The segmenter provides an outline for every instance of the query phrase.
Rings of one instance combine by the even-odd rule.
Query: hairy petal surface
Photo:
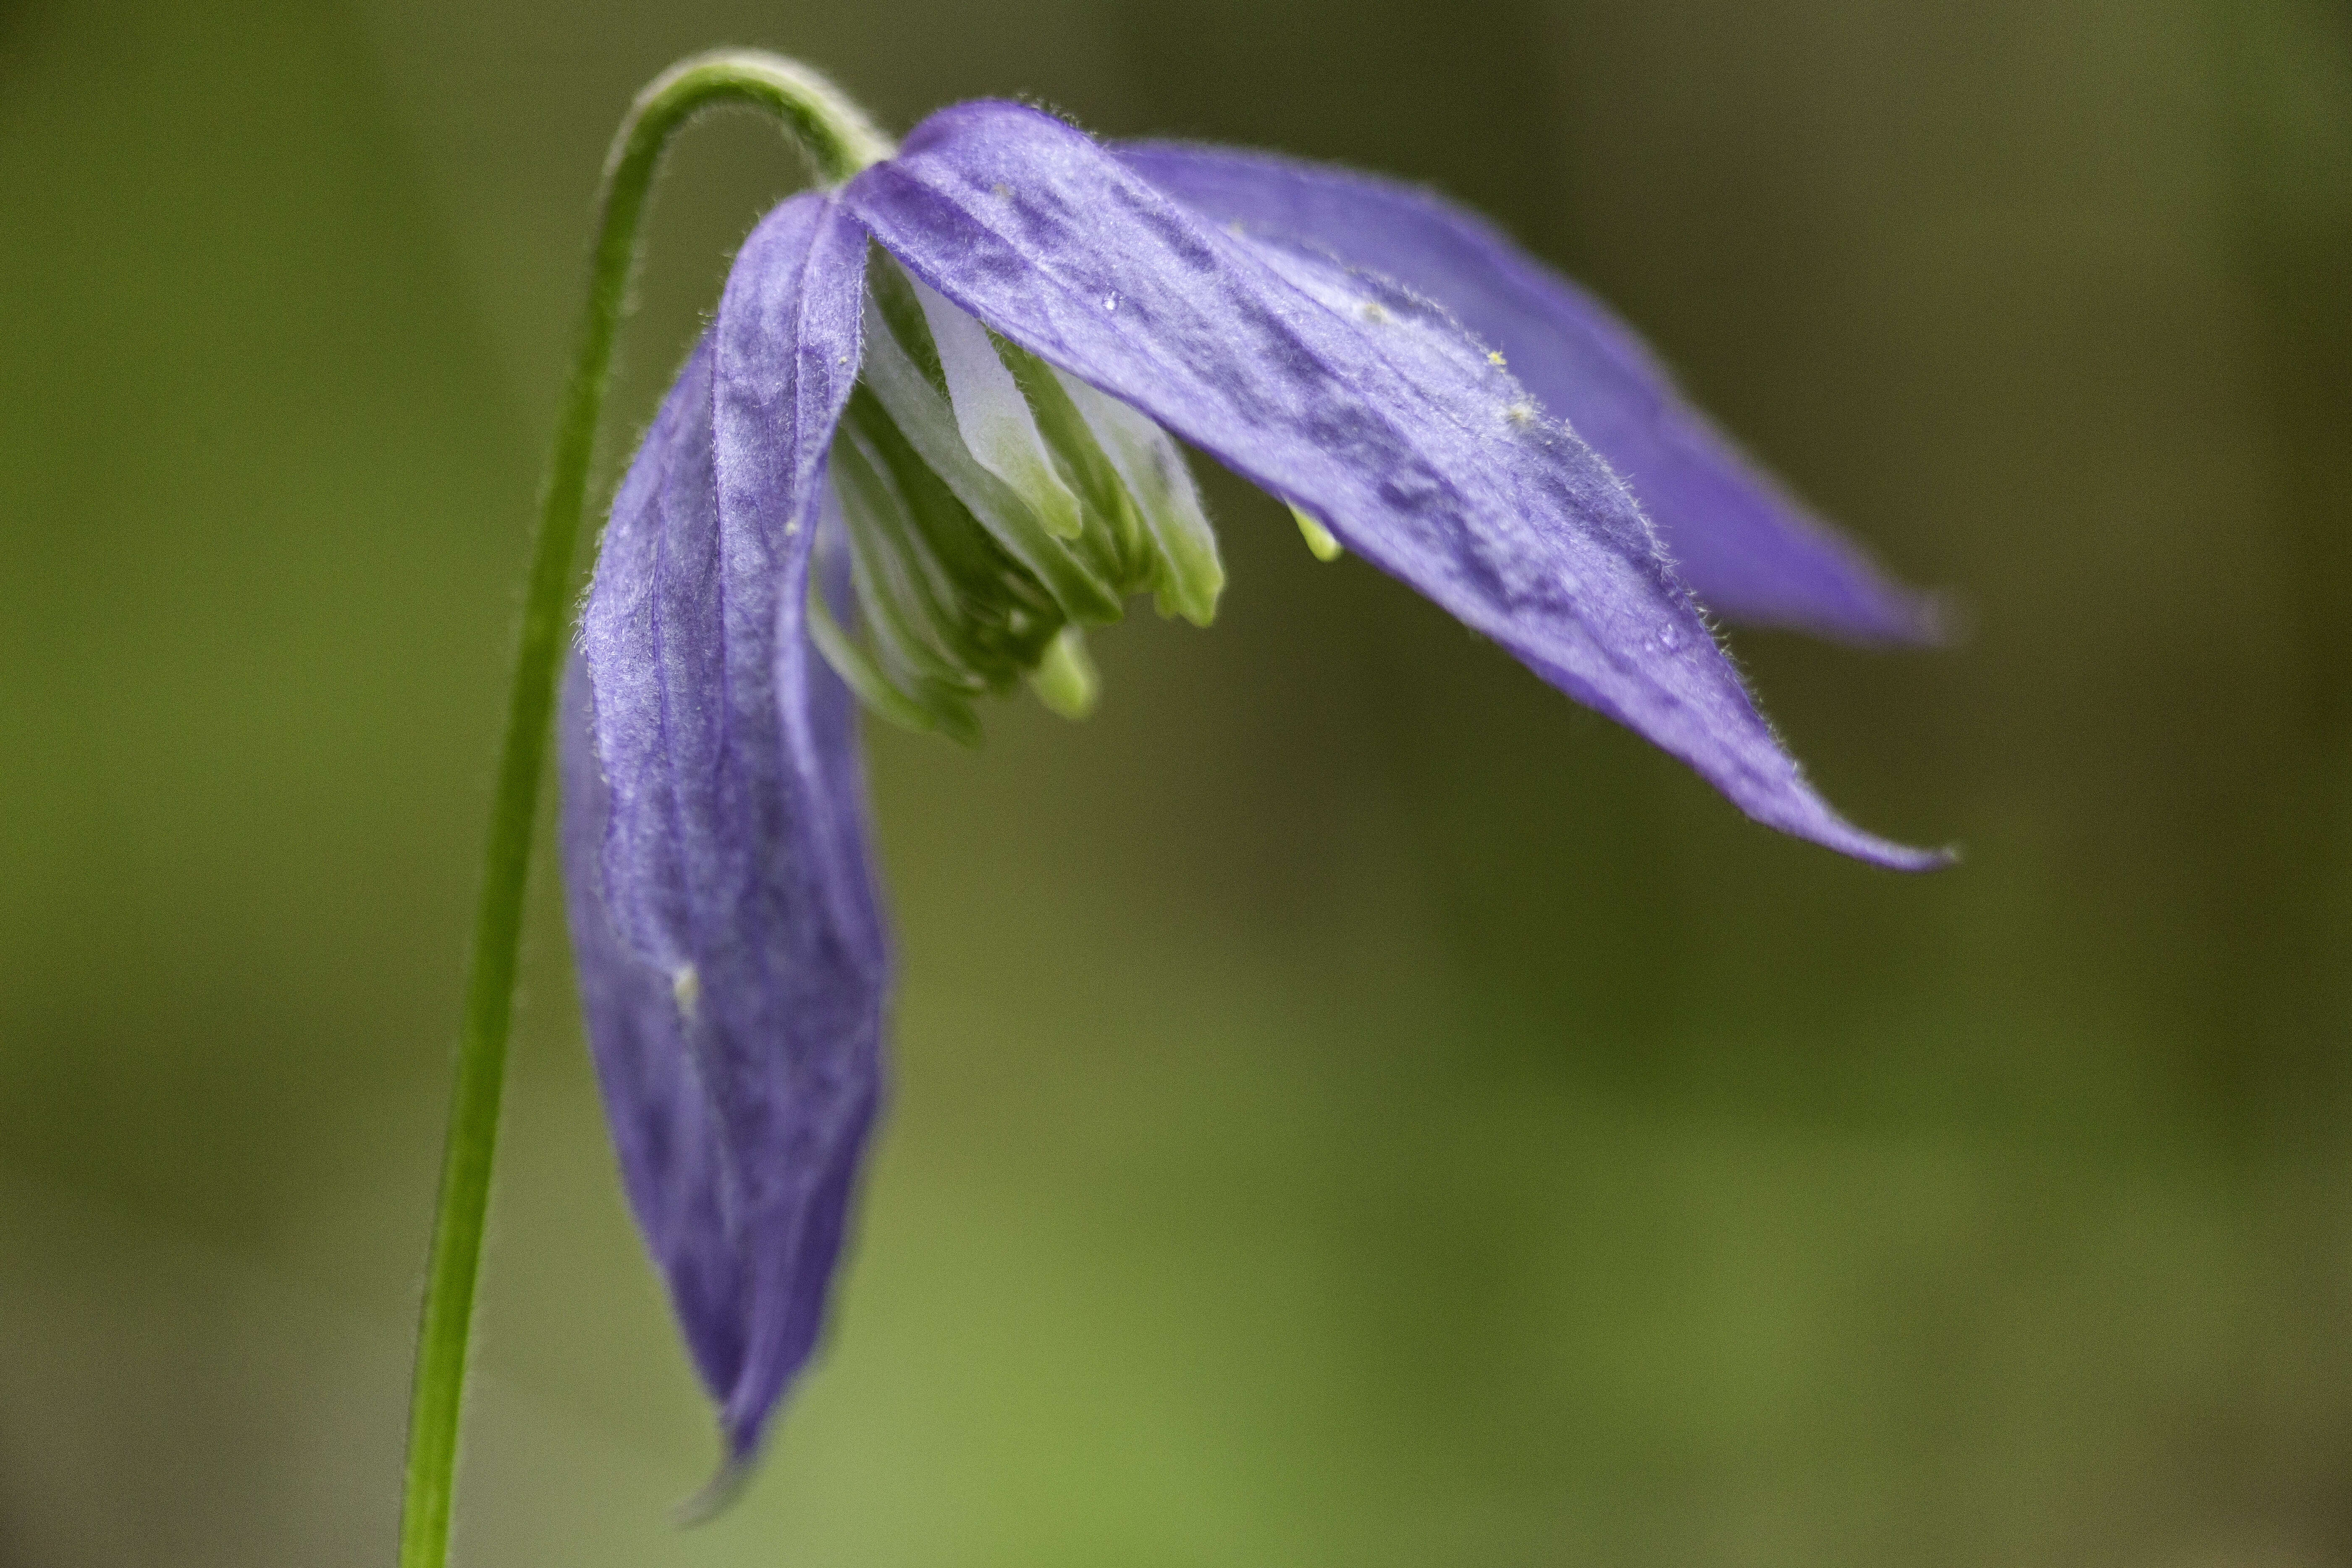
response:
[[[1675,387],[1671,377],[1636,334],[1599,300],[1525,252],[1488,222],[1430,193],[1392,180],[1264,153],[1192,144],[1154,142],[1120,146],[1116,154],[1128,168],[1218,226],[1238,226],[1250,240],[1329,258],[1387,277],[1444,307],[1477,340],[1506,356],[1509,369],[1550,415],[1563,419],[1624,479],[1659,531],[1678,571],[1708,609],[1751,623],[1790,626],[1860,641],[1924,640],[1935,633],[1930,602],[1889,579],[1863,553],[1757,468]]]
[[[712,330],[681,374],[621,489],[583,626],[591,744],[566,747],[567,873],[575,889],[572,914],[591,1032],[633,1203],[720,1415],[732,1462],[751,1458],[779,1399],[816,1343],[862,1150],[880,1099],[889,954],[871,870],[853,700],[804,636],[810,557],[826,451],[857,372],[866,235],[829,197],[811,194],[779,206],[744,244]]]
[[[595,752],[593,699],[585,666],[575,655],[566,668],[559,719],[562,795],[561,825],[567,912],[589,1041],[626,1194],[655,1262],[666,1279],[684,1338],[703,1383],[716,1391],[732,1387],[742,1365],[742,1253],[736,1215],[739,1195],[730,1185],[715,1110],[687,1045],[687,1025],[669,973],[623,942],[610,912],[602,876],[603,853],[612,815],[610,795]]]
[[[1203,222],[1072,128],[1024,106],[983,100],[941,110],[915,130],[898,157],[865,171],[842,195],[883,246],[942,294],[1049,363],[1135,405],[1260,485],[1318,515],[1345,544],[1507,647],[1548,681],[1685,759],[1758,820],[1880,864],[1917,868],[1937,861],[1848,826],[1811,790],[1754,707],[1622,483],[1580,438],[1539,416],[1532,399],[1478,348],[1402,291],[1293,257],[1278,268],[1265,250]]]

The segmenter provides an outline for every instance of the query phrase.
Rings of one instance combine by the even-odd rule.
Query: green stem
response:
[[[618,328],[626,311],[645,206],[663,152],[673,133],[707,110],[730,104],[764,110],[782,120],[830,184],[890,154],[890,144],[830,83],[791,60],[755,51],[719,51],[682,61],[652,82],[631,106],[606,163],[590,288],[541,500],[480,892],[415,1369],[399,1562],[401,1568],[441,1568],[446,1563],[469,1337],[494,1156],[527,879],[559,659],[564,642],[574,551],[585,512],[590,468]]]

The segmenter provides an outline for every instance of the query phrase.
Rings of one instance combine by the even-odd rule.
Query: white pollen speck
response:
[[[1388,312],[1377,301],[1368,301],[1363,304],[1360,314],[1367,322],[1381,323],[1388,321]]]
[[[673,974],[673,994],[681,1016],[689,1021],[694,1016],[699,994],[698,970],[691,963],[679,967]]]
[[[1103,308],[1108,311],[1115,311],[1118,305],[1118,297],[1114,293],[1105,295],[1102,301]]]
[[[1521,399],[1507,405],[1503,411],[1504,417],[1515,424],[1522,426],[1532,425],[1536,419],[1536,409],[1532,400]]]

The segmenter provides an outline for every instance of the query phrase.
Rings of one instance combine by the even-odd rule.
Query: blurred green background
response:
[[[1142,619],[1097,640],[1108,700],[1083,728],[1007,705],[979,754],[877,728],[872,767],[905,963],[896,1093],[830,1349],[741,1507],[694,1533],[665,1522],[716,1453],[709,1419],[623,1210],[578,1033],[551,876],[539,879],[488,1280],[457,1552],[470,1564],[2151,1564],[2190,1568],[2352,1563],[2352,15],[2321,0],[1080,0],[244,5],[166,0],[0,2],[0,1564],[382,1564],[390,1559],[408,1350],[512,616],[604,140],[632,89],[676,55],[728,41],[804,55],[898,127],[961,95],[1032,93],[1106,133],[1178,132],[1347,160],[1439,183],[1618,301],[1736,432],[1911,579],[1956,590],[1974,633],[1951,653],[1880,656],[1747,635],[1737,649],[1826,792],[1870,827],[1967,848],[1960,870],[1902,880],[1777,837],[1360,563],[1316,566],[1273,502],[1212,481],[1234,585],[1213,634]],[[696,132],[665,184],[606,466],[618,463],[757,215],[801,177],[772,132],[747,119]]]

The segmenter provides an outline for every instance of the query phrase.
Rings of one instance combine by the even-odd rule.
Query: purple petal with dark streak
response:
[[[601,893],[605,926],[574,896],[575,943],[599,973],[583,984],[594,1042],[632,1200],[720,1414],[733,1461],[749,1461],[783,1391],[814,1349],[861,1153],[882,1093],[881,1037],[890,964],[867,845],[853,700],[804,638],[803,607],[824,458],[857,369],[866,234],[831,198],[811,193],[777,207],[744,243],[712,330],[687,364],[621,489],[583,621],[583,653],[593,700],[593,749],[567,748],[567,875]],[[687,1081],[698,1086],[707,1121],[684,1133]]]
[[[721,1391],[733,1386],[742,1362],[742,1258],[716,1114],[688,1047],[669,975],[624,944],[607,908],[601,870],[611,802],[594,753],[593,701],[585,668],[575,655],[566,668],[559,722],[563,793],[561,826],[569,923],[589,1040],[627,1196],[658,1268],[667,1281],[685,1340],[705,1385]]]
[[[1551,415],[1563,419],[1618,472],[1656,526],[1680,574],[1708,610],[1755,624],[1791,626],[1863,642],[1929,640],[1936,634],[1932,602],[1886,577],[1867,557],[1743,458],[1706,416],[1687,402],[1640,338],[1599,300],[1525,252],[1488,222],[1430,193],[1392,180],[1270,154],[1201,145],[1155,142],[1119,146],[1115,153],[1131,171],[1216,225],[1239,225],[1250,239],[1327,257],[1386,277],[1444,307],[1475,338],[1506,355],[1511,372]]]
[[[1027,107],[983,100],[941,110],[917,128],[898,157],[864,172],[842,196],[887,248],[946,296],[1052,363],[1134,405],[1264,488],[1316,513],[1345,544],[1511,650],[1547,681],[1682,757],[1756,819],[1883,866],[1924,869],[1943,858],[1889,843],[1846,825],[1807,784],[1753,705],[1623,486],[1594,453],[1564,426],[1538,418],[1518,384],[1418,302],[1380,283],[1296,258],[1277,269],[1267,251],[1204,222],[1072,128]]]

